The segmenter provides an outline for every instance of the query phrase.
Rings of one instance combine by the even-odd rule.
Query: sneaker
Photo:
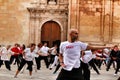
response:
[[[36,69],[39,70],[40,70],[40,68]]]
[[[30,76],[30,79],[32,79],[32,76]]]
[[[14,78],[17,78],[17,76],[14,76]]]
[[[52,70],[52,68],[49,68],[49,70]]]
[[[115,72],[114,76],[118,75],[116,74]]]
[[[53,72],[53,74],[56,74],[56,72]]]
[[[100,73],[96,73],[99,75],[100,75]]]
[[[7,69],[10,71],[11,71],[11,69]]]
[[[106,69],[106,71],[109,71],[109,69]]]

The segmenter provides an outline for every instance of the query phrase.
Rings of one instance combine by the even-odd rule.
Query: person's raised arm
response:
[[[88,45],[87,48],[87,50],[94,50],[101,49],[110,48],[112,47],[106,46],[94,46]]]

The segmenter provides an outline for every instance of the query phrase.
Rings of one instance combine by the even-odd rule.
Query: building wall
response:
[[[26,8],[29,6],[32,6],[30,5],[33,0],[0,0],[0,44],[14,44],[16,42],[23,44],[23,43],[27,43],[28,39],[28,29],[29,23],[28,25],[29,21],[29,13]]]
[[[120,25],[119,27],[120,23],[119,22],[120,18],[120,14],[119,16],[120,12],[119,10],[120,8],[120,1],[116,0],[117,1],[107,0],[98,0],[94,1],[90,0],[69,0],[69,6],[70,4],[69,9],[70,11],[68,12],[70,13],[69,16],[69,29],[72,28],[77,28],[79,31],[79,37],[80,35],[79,39],[82,41],[83,41],[93,44],[98,44],[102,45],[107,44],[119,44],[120,40],[120,34],[119,36],[120,30],[119,31]]]

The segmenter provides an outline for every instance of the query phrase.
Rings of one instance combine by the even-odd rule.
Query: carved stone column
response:
[[[29,21],[31,22],[30,27],[30,43],[34,43],[35,41],[35,18],[33,18]]]
[[[79,5],[80,7],[79,2],[81,0],[69,0],[69,13],[68,26],[68,30],[72,28],[78,29],[79,32],[80,29],[80,14]]]
[[[29,23],[30,21],[29,26],[29,43],[35,43],[35,14],[33,9],[28,9],[28,10],[30,13],[30,20]]]
[[[41,35],[37,34],[39,33],[39,29],[40,23],[39,17],[36,17],[35,26],[36,24],[35,29],[35,43],[38,44],[40,42],[39,37]]]
[[[78,17],[77,13],[78,3],[77,4],[78,0],[69,0],[70,4],[69,8],[70,6],[69,10],[70,8],[69,13],[70,13],[69,16],[69,24],[70,24],[69,28],[77,28],[77,24],[76,26],[77,22],[77,15]]]

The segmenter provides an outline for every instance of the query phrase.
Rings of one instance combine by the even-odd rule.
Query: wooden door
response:
[[[50,21],[46,22],[44,25],[43,23],[41,34],[41,41],[43,42],[47,42],[49,47],[52,47],[54,42],[57,40],[57,41],[60,40],[61,40],[61,32],[59,24],[53,21]]]

